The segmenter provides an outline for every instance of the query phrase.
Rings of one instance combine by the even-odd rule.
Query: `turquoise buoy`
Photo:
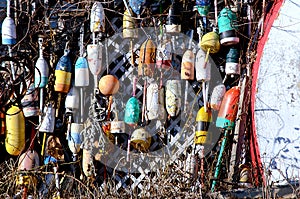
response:
[[[137,98],[133,97],[132,97],[127,101],[126,105],[125,110],[124,122],[130,125],[135,125],[137,124],[139,119],[140,109],[139,104]]]
[[[236,33],[238,29],[237,26],[237,16],[233,11],[228,8],[223,8],[220,13],[218,17],[218,23],[220,39],[220,43],[223,45],[233,45],[239,43],[239,38],[237,37],[237,33]]]

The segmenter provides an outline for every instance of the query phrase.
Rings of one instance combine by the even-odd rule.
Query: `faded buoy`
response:
[[[195,63],[196,75],[196,80],[199,81],[210,81],[211,77],[211,62],[207,62],[206,66],[205,63],[206,53],[201,49],[199,49],[196,55]]]
[[[71,88],[66,97],[65,102],[65,106],[66,108],[71,110],[78,109],[79,109],[79,99],[80,99],[78,90],[76,89],[78,88],[72,87]]]
[[[129,5],[132,9],[135,14],[140,15],[141,13],[141,8],[146,2],[146,0],[129,0]]]
[[[88,65],[91,72],[94,76],[99,74],[101,72],[102,66],[102,47],[104,47],[100,44],[91,44],[87,45],[87,55]]]
[[[220,39],[220,43],[223,45],[234,45],[238,43],[239,43],[239,37],[237,37],[237,32],[236,34],[237,28],[237,17],[235,13],[230,9],[226,7],[220,11],[218,18],[218,23]]]
[[[75,123],[71,123],[71,132],[69,136],[68,137],[68,144],[69,148],[73,154],[77,154],[80,150],[80,146],[82,142],[81,140],[81,136],[80,134],[81,132],[84,128],[83,124]]]
[[[23,112],[25,117],[38,116],[40,111],[39,108],[39,100],[37,91],[35,88],[34,83],[31,83],[30,81],[30,85],[26,85],[28,86],[28,91],[27,89],[26,94],[21,101]]]
[[[49,104],[44,107],[44,116],[40,126],[39,129],[40,132],[54,132],[55,122],[55,108],[50,104]]]
[[[168,113],[171,117],[177,116],[179,114],[181,105],[181,81],[179,80],[168,80],[166,83],[166,109]]]
[[[192,50],[186,50],[184,54],[183,53],[181,68],[181,79],[186,80],[194,80],[195,61],[195,56]]]
[[[130,39],[137,38],[137,31],[135,23],[135,21],[132,17],[133,13],[129,13],[127,9],[126,9],[123,16],[123,38],[128,38]]]
[[[217,110],[221,109],[220,108],[221,103],[226,91],[226,88],[224,84],[220,84],[216,86],[215,86],[212,93],[210,101],[210,105],[212,109]]]
[[[131,145],[136,149],[142,151],[146,151],[150,147],[151,141],[151,135],[143,128],[138,128],[140,129],[136,129],[132,134],[130,140]]]
[[[138,75],[141,76],[153,76],[155,66],[156,62],[156,47],[154,43],[151,39],[147,39],[142,45],[140,49],[139,61],[138,70]]]
[[[8,109],[6,117],[6,136],[5,143],[6,151],[11,155],[16,156],[20,154],[25,146],[25,119],[23,113],[20,109],[20,108],[16,106],[13,106]]]
[[[19,157],[18,166],[18,170],[21,171],[23,170],[28,171],[33,169],[34,167],[39,166],[39,157],[37,152],[33,150],[29,150],[25,152]]]
[[[115,120],[111,122],[110,132],[113,134],[125,133],[125,125],[124,121],[119,121]]]
[[[105,15],[103,7],[101,2],[95,2],[92,7],[91,11],[90,22],[90,31],[93,32],[105,32]]]
[[[240,92],[240,88],[238,86],[234,86],[226,92],[222,101],[218,115],[216,122],[216,127],[223,128],[225,128],[229,130],[234,128],[236,116],[238,108],[238,104]]]
[[[166,35],[164,35],[162,40],[159,44],[157,48],[156,59],[156,68],[161,69],[168,70],[171,68],[172,64],[172,48],[171,41],[166,38]]]
[[[111,75],[106,75],[102,77],[101,78],[98,85],[99,87],[100,92],[104,95],[113,95],[117,93],[119,89],[119,81],[115,76]]]
[[[93,166],[93,161],[92,157],[90,153],[91,152],[85,149],[83,149],[82,160],[82,168],[84,173],[86,177],[90,177],[93,175],[92,164]]]

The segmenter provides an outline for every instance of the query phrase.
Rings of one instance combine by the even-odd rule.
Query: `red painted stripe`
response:
[[[259,176],[262,176],[264,186],[266,184],[264,176],[264,174],[262,162],[260,157],[260,153],[258,144],[257,139],[256,125],[254,115],[255,104],[256,92],[256,86],[259,67],[265,44],[268,38],[269,33],[272,27],[274,21],[277,17],[281,7],[284,0],[275,0],[273,5],[272,7],[266,16],[266,17],[264,21],[264,33],[259,42],[258,41],[257,52],[257,57],[252,69],[252,83],[251,100],[252,122],[252,133],[250,136],[250,152],[252,163],[253,172],[256,185],[260,184],[261,182],[259,180]]]

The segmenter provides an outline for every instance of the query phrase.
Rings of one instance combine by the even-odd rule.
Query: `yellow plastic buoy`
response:
[[[5,142],[5,146],[8,153],[15,156],[19,155],[22,151],[25,145],[25,120],[24,115],[20,108],[16,106],[12,106],[12,107],[8,109],[6,117],[6,124],[7,132]]]
[[[195,144],[202,144],[202,145],[206,143],[206,140],[208,132],[209,125],[212,121],[212,113],[210,109],[209,108],[206,112],[204,107],[201,107],[198,112],[196,118],[197,125],[195,135],[195,139],[194,137]]]
[[[219,35],[215,32],[214,33],[213,31],[206,34],[202,37],[200,46],[201,48],[202,49],[207,52],[205,62],[205,64],[207,64],[208,58],[209,53],[217,53],[220,49]]]

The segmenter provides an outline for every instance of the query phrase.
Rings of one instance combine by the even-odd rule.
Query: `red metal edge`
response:
[[[275,0],[269,12],[268,12],[264,21],[264,30],[263,28],[264,33],[260,40],[259,41],[257,47],[257,56],[252,69],[252,81],[251,102],[251,106],[252,128],[252,132],[250,135],[250,152],[252,163],[253,173],[255,181],[255,184],[258,185],[261,183],[259,176],[260,176],[263,181],[263,185],[267,185],[266,184],[263,167],[262,162],[260,156],[260,152],[258,144],[257,139],[256,125],[254,115],[255,107],[256,89],[256,85],[260,63],[265,44],[268,38],[269,33],[272,27],[273,23],[277,17],[284,0]]]

